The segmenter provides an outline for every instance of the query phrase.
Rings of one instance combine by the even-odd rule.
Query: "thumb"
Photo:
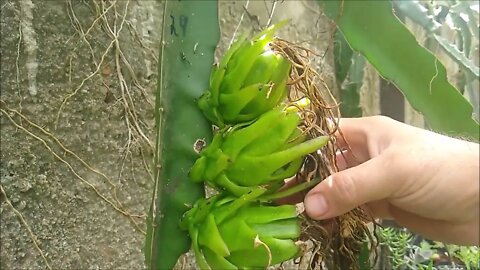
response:
[[[399,184],[398,181],[391,181],[391,170],[385,167],[381,158],[378,157],[367,161],[357,166],[334,174],[330,176],[313,188],[306,196],[304,202],[306,211],[309,216],[314,219],[326,219],[341,215],[367,202],[379,200],[387,198],[392,194]]]

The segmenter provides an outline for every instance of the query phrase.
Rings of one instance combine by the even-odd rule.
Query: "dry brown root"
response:
[[[334,134],[338,128],[338,119],[340,115],[339,107],[327,85],[311,65],[312,58],[316,55],[312,51],[282,39],[276,38],[270,46],[277,52],[289,59],[292,64],[292,70],[290,74],[288,100],[295,106],[295,102],[307,97],[311,103],[305,106],[297,106],[303,119],[301,129],[312,138],[328,135],[330,139],[327,145],[319,151],[308,156],[301,171],[296,176],[297,183],[308,182],[320,179],[324,179],[331,174],[338,171],[336,163],[336,147]],[[358,256],[366,238],[371,245],[370,250],[375,251],[377,243],[374,231],[368,228],[367,224],[376,222],[359,207],[341,216],[325,221],[318,221],[310,219],[307,215],[302,214],[302,241],[311,241],[313,245],[304,256],[308,256],[308,268],[313,269],[359,269]]]

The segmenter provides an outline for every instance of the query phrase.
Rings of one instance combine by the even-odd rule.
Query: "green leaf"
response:
[[[300,250],[291,239],[279,239],[268,237],[260,237],[260,241],[264,244],[260,244],[255,247],[252,242],[251,248],[232,252],[230,256],[227,259],[242,269],[254,268],[262,265],[266,265],[270,256],[272,258],[271,265],[277,264],[296,256]]]
[[[251,228],[259,235],[263,237],[265,236],[277,238],[282,239],[295,239],[299,237],[300,233],[300,228],[298,220],[294,218],[289,219],[273,221],[267,224],[250,224]]]
[[[189,249],[190,241],[186,232],[181,230],[179,226],[179,221],[186,210],[199,198],[204,196],[203,183],[194,183],[188,179],[188,173],[198,154],[194,150],[194,145],[197,139],[211,140],[211,128],[206,119],[196,105],[196,99],[208,88],[209,76],[213,61],[213,54],[219,38],[217,1],[164,1],[164,8],[162,36],[162,43],[160,53],[158,87],[156,95],[156,111],[155,116],[156,130],[156,148],[154,156],[154,177],[155,181],[152,200],[147,221],[147,233],[145,245],[145,254],[146,264],[149,269],[172,269],[179,256]]]
[[[238,268],[223,257],[218,255],[218,254],[209,249],[204,247],[203,250],[203,254],[204,254],[207,261],[212,269],[233,270],[237,270]]]
[[[472,106],[447,79],[445,67],[427,50],[418,44],[415,38],[401,22],[393,15],[391,1],[334,1],[318,0],[328,16],[334,20],[350,45],[353,49],[362,53],[384,78],[395,84],[404,94],[412,106],[423,114],[428,124],[438,132],[467,137],[479,141],[479,125],[472,117]]]
[[[222,238],[219,231],[213,215],[209,214],[205,220],[204,219],[203,227],[199,234],[199,238],[198,240],[200,245],[206,246],[216,253],[224,257],[230,255],[228,248]]]
[[[252,206],[243,209],[236,215],[245,219],[247,223],[252,224],[263,224],[270,223],[274,221],[295,218],[297,215],[296,206],[292,205],[270,206],[260,205]]]

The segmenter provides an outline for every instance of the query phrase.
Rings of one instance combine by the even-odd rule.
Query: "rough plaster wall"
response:
[[[1,44],[0,120],[1,128],[0,183],[2,188],[0,214],[0,269],[47,269],[47,263],[54,269],[102,269],[107,268],[138,269],[143,267],[144,216],[148,210],[152,180],[145,166],[151,162],[151,149],[145,137],[153,140],[153,106],[160,27],[163,8],[159,1],[118,1],[114,7],[107,0],[99,13],[100,1],[40,0],[1,0]],[[280,36],[295,42],[301,42],[324,57],[318,57],[315,62],[324,75],[324,80],[333,88],[334,82],[332,69],[331,26],[312,1],[278,1],[271,22],[291,17],[291,23],[280,31]],[[223,1],[219,4],[222,32],[219,53],[224,51],[237,27],[247,1]],[[272,5],[271,1],[250,1],[237,35],[266,25]],[[128,11],[117,42],[113,42],[103,20],[96,18],[104,12],[113,30],[115,18],[119,29],[127,3]],[[139,224],[139,230],[129,217],[114,208],[117,207],[141,216],[132,218]],[[182,269],[193,268],[192,256],[182,259]],[[115,185],[119,204],[115,200],[109,180]],[[124,55],[132,69],[120,59]],[[135,130],[135,118],[142,134]]]
[[[93,73],[112,40],[100,26],[100,19],[83,40],[74,28],[81,26],[85,33],[97,16],[92,2],[70,1],[2,1],[1,32],[1,114],[1,157],[0,170],[1,184],[10,202],[19,212],[15,213],[3,194],[1,208],[1,268],[47,269],[47,265],[35,246],[31,236],[17,214],[21,214],[37,240],[39,247],[52,269],[139,268],[143,266],[142,247],[144,235],[133,224],[130,219],[97,195],[92,186],[108,200],[114,202],[112,188],[107,179],[89,169],[77,159],[63,149],[47,134],[29,124],[12,110],[16,110],[59,140],[62,144],[115,184],[118,201],[133,214],[144,215],[150,197],[151,179],[144,167],[140,152],[142,148],[147,163],[152,159],[147,143],[137,134],[130,135],[126,123],[125,108],[115,62],[116,43],[107,53],[99,71],[79,87],[82,82]],[[158,29],[161,7],[157,1],[130,2],[127,18],[146,46],[154,48],[156,56],[159,42]],[[119,46],[131,65],[139,82],[145,89],[151,101],[155,83],[154,76],[150,76],[156,65],[151,56],[133,39],[125,23],[119,37]],[[153,109],[139,89],[133,85],[133,76],[122,63],[122,69],[138,118],[143,119],[142,130],[152,139]],[[78,90],[64,105],[56,124],[57,114],[66,96]],[[120,1],[115,7],[122,16],[127,1]],[[144,231],[144,218],[133,218]],[[113,28],[113,6],[107,14]],[[15,127],[7,116],[25,128]],[[131,141],[129,152],[125,146]],[[59,157],[69,164],[60,162]],[[116,19],[120,25],[121,16]],[[90,43],[92,53],[86,41]],[[47,144],[51,151],[41,141]]]

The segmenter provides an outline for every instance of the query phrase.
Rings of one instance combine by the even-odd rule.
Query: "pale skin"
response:
[[[331,218],[340,215],[360,206],[364,208],[376,218],[393,219],[399,224],[429,239],[460,245],[479,245],[480,216],[479,211],[479,144],[449,137],[401,123],[386,117],[377,116],[353,119],[340,119],[340,126],[344,139],[337,134],[337,144],[345,151],[336,157],[340,170],[323,181],[311,190],[304,198],[306,213],[311,217],[319,220]]]

